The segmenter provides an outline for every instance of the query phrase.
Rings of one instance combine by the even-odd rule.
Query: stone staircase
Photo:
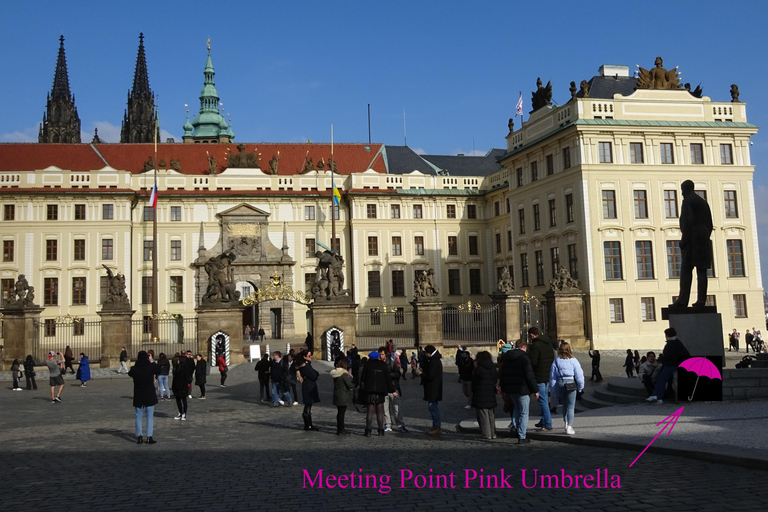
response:
[[[615,377],[608,380],[606,385],[602,385],[586,390],[581,400],[581,405],[583,409],[594,409],[618,405],[638,403],[644,400],[647,396],[647,392],[638,378]]]

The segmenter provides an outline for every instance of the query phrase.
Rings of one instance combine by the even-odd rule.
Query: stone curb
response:
[[[733,447],[726,451],[717,447],[696,445],[684,442],[682,447],[670,447],[651,445],[645,453],[654,453],[688,458],[708,462],[719,463],[742,467],[749,469],[768,470],[768,457],[763,458],[753,457],[746,454],[746,449],[743,454],[735,455]],[[535,431],[527,432],[527,437],[534,440],[556,442],[585,446],[619,449],[640,453],[647,445],[626,441],[622,441],[580,436],[571,436],[556,434],[542,434]],[[472,434],[480,434],[479,428],[462,426],[461,422],[456,425],[456,432]],[[513,437],[505,428],[504,430],[497,430],[497,437]],[[628,460],[628,464],[632,461]]]

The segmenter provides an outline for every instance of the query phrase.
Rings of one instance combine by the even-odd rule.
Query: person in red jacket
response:
[[[226,387],[225,384],[228,369],[226,361],[223,354],[219,354],[216,360],[216,364],[220,373],[221,377],[221,387]]]

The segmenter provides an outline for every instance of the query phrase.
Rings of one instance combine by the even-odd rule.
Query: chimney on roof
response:
[[[462,153],[458,153],[460,154],[457,154],[457,156],[466,156]]]
[[[599,67],[599,72],[600,76],[607,77],[612,77],[616,78],[621,77],[629,77],[629,67],[622,65],[612,65],[606,64]]]

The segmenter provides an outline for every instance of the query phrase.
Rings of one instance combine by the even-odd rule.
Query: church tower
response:
[[[155,117],[155,105],[154,94],[150,91],[145,52],[143,43],[144,35],[140,32],[139,39],[139,45],[132,90],[128,93],[127,104],[121,131],[120,143],[154,143]],[[159,126],[158,129],[158,141],[159,139]]]
[[[43,120],[40,127],[38,141],[42,143],[81,143],[80,128],[81,124],[75,104],[75,98],[70,92],[64,45],[64,38],[63,34],[60,38],[60,45],[54,79],[52,91],[47,97],[47,105]]]
[[[184,143],[231,143],[235,136],[230,126],[223,115],[219,114],[219,97],[214,85],[214,73],[210,52],[210,38],[208,44],[208,53],[206,65],[204,71],[204,85],[200,95],[200,111],[190,124],[188,120],[183,126],[184,132],[183,139]]]

